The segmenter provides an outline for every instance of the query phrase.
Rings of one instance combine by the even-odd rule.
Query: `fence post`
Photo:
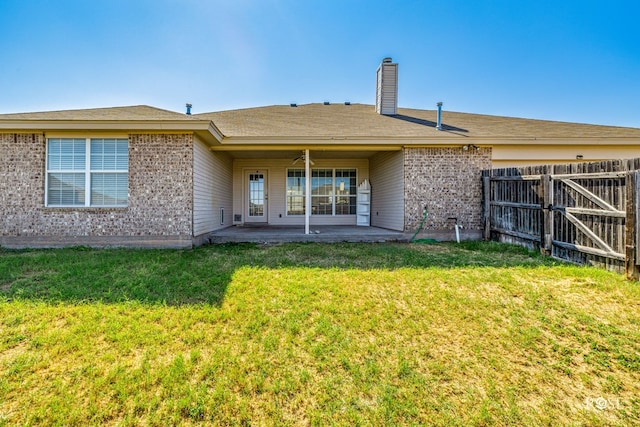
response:
[[[491,194],[490,189],[490,176],[486,175],[482,177],[483,181],[483,217],[484,221],[483,238],[485,240],[490,240],[491,234],[490,201],[491,202],[490,198]]]
[[[639,199],[640,183],[640,171],[630,171],[626,177],[626,185],[627,197],[625,229],[625,253],[626,275],[628,280],[640,280],[640,248],[638,230],[638,226],[640,222],[640,203]]]
[[[554,197],[553,192],[553,182],[550,174],[545,174],[541,176],[543,197],[542,198],[543,223],[541,229],[542,232],[540,244],[541,250],[545,255],[552,255],[553,235],[553,227],[554,223],[553,218],[553,211],[552,209]]]

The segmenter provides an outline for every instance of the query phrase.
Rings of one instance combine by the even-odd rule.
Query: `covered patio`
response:
[[[246,226],[234,226],[212,232],[209,239],[210,243],[218,244],[225,243],[239,243],[244,242],[267,243],[306,242],[325,242],[329,243],[342,242],[407,242],[411,236],[401,232],[375,227],[365,227],[340,225],[334,226],[322,225],[310,227],[309,234],[305,234],[305,226],[275,226],[271,225]]]

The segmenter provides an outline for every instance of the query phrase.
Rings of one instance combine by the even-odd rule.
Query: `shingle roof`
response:
[[[191,120],[195,128],[201,129],[202,122],[212,121],[225,137],[272,138],[370,138],[374,139],[413,138],[427,139],[472,138],[625,138],[640,139],[640,128],[632,128],[561,122],[443,111],[443,131],[436,130],[437,111],[399,108],[396,116],[385,116],[377,114],[373,105],[359,104],[343,105],[306,104],[295,107],[287,106],[271,106],[187,115],[144,105],[136,106],[28,113],[0,114],[0,124],[27,121],[53,123],[57,121],[74,122],[81,125],[82,121],[93,122],[145,122],[154,127],[153,122],[183,122],[179,128],[189,129]]]
[[[179,120],[193,120],[192,116],[187,115],[144,105],[134,106],[88,109],[25,113],[0,114],[0,120],[22,120],[45,121],[53,120],[76,121],[148,121]]]
[[[271,106],[198,114],[193,117],[212,120],[225,136],[232,137],[330,137],[393,138],[397,137],[432,138],[458,138],[462,137],[483,138],[546,138],[617,137],[640,138],[640,129],[632,128],[572,123],[472,114],[447,111],[443,112],[443,131],[436,130],[437,111],[433,110],[424,110],[399,108],[396,116],[383,116],[376,113],[373,105],[360,104],[342,105],[307,104],[295,107],[287,106]]]

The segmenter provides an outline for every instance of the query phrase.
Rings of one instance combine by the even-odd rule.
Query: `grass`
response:
[[[190,251],[94,250],[87,249],[0,251],[0,425],[445,425],[630,425],[640,423],[640,286],[607,271],[561,264],[513,246],[479,242],[459,244],[293,244],[278,246],[236,245],[211,246]]]

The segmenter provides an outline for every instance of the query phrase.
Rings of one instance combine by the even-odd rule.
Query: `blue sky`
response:
[[[193,104],[193,113],[278,104],[321,102],[375,103],[375,70],[382,59],[389,56],[399,64],[399,104],[403,107],[434,109],[437,101],[444,101],[444,109],[476,113],[640,127],[640,3],[636,0],[532,0],[424,0],[420,1],[302,0],[1,0],[0,5],[0,113],[147,104],[183,113],[186,101]]]

